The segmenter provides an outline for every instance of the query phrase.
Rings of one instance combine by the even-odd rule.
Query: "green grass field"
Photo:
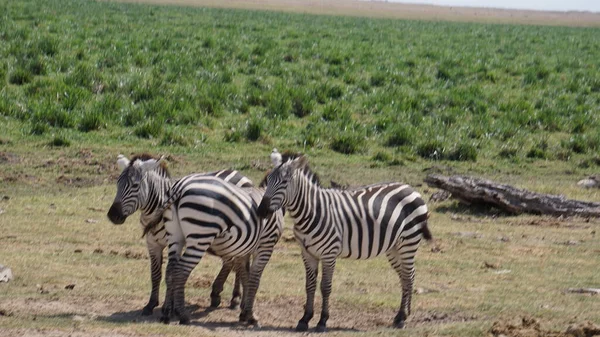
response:
[[[0,1],[0,263],[12,268],[16,280],[0,284],[0,335],[103,336],[193,335],[270,336],[289,334],[302,313],[304,274],[298,248],[291,238],[290,223],[264,275],[256,304],[263,331],[236,326],[237,313],[225,309],[205,314],[211,278],[215,276],[220,261],[209,257],[194,271],[187,290],[189,305],[196,306],[193,327],[165,326],[138,316],[149,294],[148,262],[136,215],[119,227],[111,225],[105,215],[115,194],[116,155],[143,152],[165,154],[174,176],[229,167],[237,168],[258,183],[269,166],[268,156],[272,148],[305,152],[322,180],[357,185],[383,181],[407,181],[428,198],[435,191],[421,183],[428,172],[457,173],[484,177],[541,192],[594,201],[600,200],[600,190],[578,189],[576,181],[600,168],[600,29],[395,20],[224,9],[191,8],[67,0]],[[563,293],[567,287],[600,287],[598,220],[503,215],[496,210],[472,210],[453,201],[431,204],[434,242],[422,246],[417,256],[417,286],[426,291],[413,297],[413,315],[403,333],[389,328],[400,299],[398,279],[384,258],[366,262],[340,261],[334,280],[330,325],[332,335],[484,336],[495,321],[517,322],[523,316],[538,318],[544,329],[564,331],[570,323],[600,322],[600,305],[597,296]]]

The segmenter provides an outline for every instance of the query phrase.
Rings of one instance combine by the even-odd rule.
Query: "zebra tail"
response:
[[[432,234],[428,227],[427,222],[426,220],[422,225],[421,230],[423,238],[428,241],[431,241],[433,238]]]

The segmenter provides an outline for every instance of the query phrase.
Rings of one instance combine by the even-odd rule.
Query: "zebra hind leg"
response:
[[[210,308],[216,308],[220,306],[221,300],[221,294],[223,290],[224,285],[233,267],[233,260],[223,260],[221,269],[217,276],[213,282],[211,294],[210,293],[211,301]]]
[[[303,249],[302,254],[303,261],[305,266],[306,276],[306,302],[303,316],[298,323],[296,327],[296,331],[302,332],[308,330],[308,323],[312,318],[314,314],[314,298],[316,287],[318,272],[318,263],[319,261]]]
[[[233,310],[237,309],[241,307],[243,310],[244,303],[242,303],[242,278],[236,272],[235,277],[234,286],[232,292],[232,297],[231,299],[229,308]],[[246,259],[245,260],[245,269],[247,273],[249,269],[249,258],[248,258]]]
[[[393,324],[395,328],[404,328],[406,320],[410,314],[412,294],[415,273],[414,262],[414,258],[418,241],[415,242],[403,242],[399,248],[390,250],[387,254],[388,259],[400,278],[402,289],[402,295],[401,304],[398,312],[394,319]]]

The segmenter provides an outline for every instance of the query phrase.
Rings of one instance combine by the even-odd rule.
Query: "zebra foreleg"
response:
[[[210,308],[218,308],[221,302],[221,297],[220,295],[223,290],[224,284],[227,280],[228,276],[233,268],[233,260],[223,260],[221,269],[219,273],[215,279],[212,286],[212,290],[210,295],[211,299]],[[234,285],[234,296],[236,290]],[[237,275],[236,277],[236,284],[237,282]]]
[[[415,248],[414,244],[404,244],[397,250],[392,249],[387,254],[388,259],[400,278],[402,289],[402,295],[401,304],[398,312],[394,319],[393,324],[395,328],[404,328],[406,320],[410,314],[412,293],[415,273],[414,262]]]
[[[303,248],[302,251],[302,256],[305,268],[306,274],[306,301],[304,309],[304,315],[297,324],[296,331],[302,332],[308,330],[308,323],[312,318],[314,314],[314,298],[316,287],[318,272],[318,260],[311,255]]]
[[[332,287],[332,279],[335,267],[336,261],[335,257],[322,260],[322,267],[323,273],[321,283],[322,305],[321,317],[316,327],[316,332],[326,332],[326,327],[327,321],[329,317],[329,298],[331,293]]]
[[[163,253],[164,247],[156,242],[155,238],[148,234],[146,237],[148,250],[150,259],[151,279],[152,288],[149,300],[146,306],[143,308],[142,313],[143,316],[148,316],[152,315],[154,309],[159,303],[159,298],[158,300],[160,283],[162,276],[162,270],[161,272],[162,265]]]

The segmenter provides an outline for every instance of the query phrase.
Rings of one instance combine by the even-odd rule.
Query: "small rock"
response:
[[[12,280],[13,278],[12,270],[9,268],[2,265],[0,265],[0,282],[8,282]]]
[[[71,290],[74,289],[75,285],[76,284],[69,284],[65,286],[66,291],[67,290]]]
[[[5,213],[4,209],[0,208],[0,214],[1,214]]]
[[[501,270],[493,271],[494,274],[506,274],[511,273],[511,270],[505,269]]]
[[[41,284],[37,284],[36,286],[38,291],[38,293],[43,294],[48,294],[49,292],[48,290],[44,289],[42,285]]]
[[[98,220],[92,219],[86,219],[85,222],[88,223],[93,224],[98,223]]]
[[[82,253],[82,250],[80,249],[76,249],[75,248],[74,253]]]
[[[428,289],[420,287],[416,287],[418,288],[415,288],[414,293],[418,295],[423,294],[432,293],[436,293],[440,291],[433,289]]]
[[[502,237],[498,237],[498,240],[502,242],[510,242],[510,238],[509,238],[506,236],[500,236]]]
[[[599,181],[594,177],[588,177],[588,178],[580,180],[577,184],[579,186],[585,188],[590,188],[599,187]]]

